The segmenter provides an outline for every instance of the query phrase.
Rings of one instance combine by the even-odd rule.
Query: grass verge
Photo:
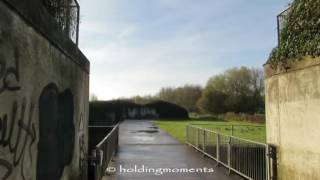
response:
[[[247,139],[264,143],[266,135],[265,137],[266,132],[265,125],[258,124],[245,122],[236,122],[224,121],[215,119],[209,120],[202,120],[191,119],[187,120],[158,120],[154,121],[154,124],[178,140],[182,143],[185,143],[186,139],[186,126],[191,123],[191,124],[195,124],[200,127],[214,131],[226,135],[231,135],[245,139]]]

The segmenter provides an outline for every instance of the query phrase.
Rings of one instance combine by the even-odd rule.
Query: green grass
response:
[[[197,124],[194,126],[197,126],[217,132],[221,134],[227,135],[231,135],[245,139],[261,142],[265,143],[265,132],[266,130],[264,125],[252,123],[244,122],[230,122],[218,120],[212,119],[214,120],[201,120],[192,119],[188,120],[157,120],[153,123],[169,134],[177,139],[181,142],[184,143],[186,139],[186,126],[191,123],[192,124]],[[231,130],[233,125],[233,131]]]

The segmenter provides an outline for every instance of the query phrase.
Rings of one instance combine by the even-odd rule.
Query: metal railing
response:
[[[114,126],[110,133],[99,143],[96,146],[94,151],[93,152],[91,164],[95,167],[95,180],[101,180],[105,174],[107,168],[112,158],[117,152],[118,148],[119,130],[119,124],[115,125],[117,126]]]
[[[271,176],[276,177],[270,173],[269,168],[270,157],[268,155],[268,145],[261,143],[236,137],[232,136],[224,135],[220,134],[217,132],[192,125],[187,125],[186,130],[186,140],[188,144],[204,154],[205,155],[213,159],[227,168],[230,172],[232,171],[242,176],[247,179],[258,180],[269,180]]]
[[[266,126],[261,125],[241,124],[232,124],[230,125],[220,124],[200,123],[192,123],[189,125],[193,125],[198,127],[202,127],[209,130],[216,132],[220,134],[239,137],[245,139],[256,141],[264,143],[266,142],[265,127]],[[254,134],[254,136],[248,136],[251,135]]]
[[[64,33],[77,45],[78,45],[79,37],[79,31],[80,11],[80,6],[77,0],[44,0],[43,3],[44,7],[46,8],[48,12],[54,19],[61,28],[63,32]]]
[[[288,20],[288,16],[290,12],[290,5],[288,8],[283,11],[278,15],[277,16],[277,23],[278,39],[278,46],[280,45],[281,41],[281,32],[283,29]]]

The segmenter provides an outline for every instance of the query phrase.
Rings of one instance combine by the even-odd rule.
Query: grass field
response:
[[[221,134],[227,135],[231,135],[245,139],[261,142],[265,143],[265,132],[266,130],[264,125],[245,122],[230,122],[218,120],[212,119],[214,120],[199,120],[192,119],[188,120],[157,120],[153,123],[169,134],[177,139],[181,142],[184,143],[186,139],[186,126],[191,123],[197,126],[217,132]]]

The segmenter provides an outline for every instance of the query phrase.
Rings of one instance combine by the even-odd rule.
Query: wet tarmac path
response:
[[[226,175],[227,170],[221,166],[217,167],[215,161],[203,156],[192,148],[179,142],[157,127],[151,121],[145,120],[126,120],[120,125],[119,140],[119,150],[117,155],[111,165],[113,167],[117,170],[115,173],[110,172],[106,179],[117,180],[238,180],[243,179],[236,175]]]

